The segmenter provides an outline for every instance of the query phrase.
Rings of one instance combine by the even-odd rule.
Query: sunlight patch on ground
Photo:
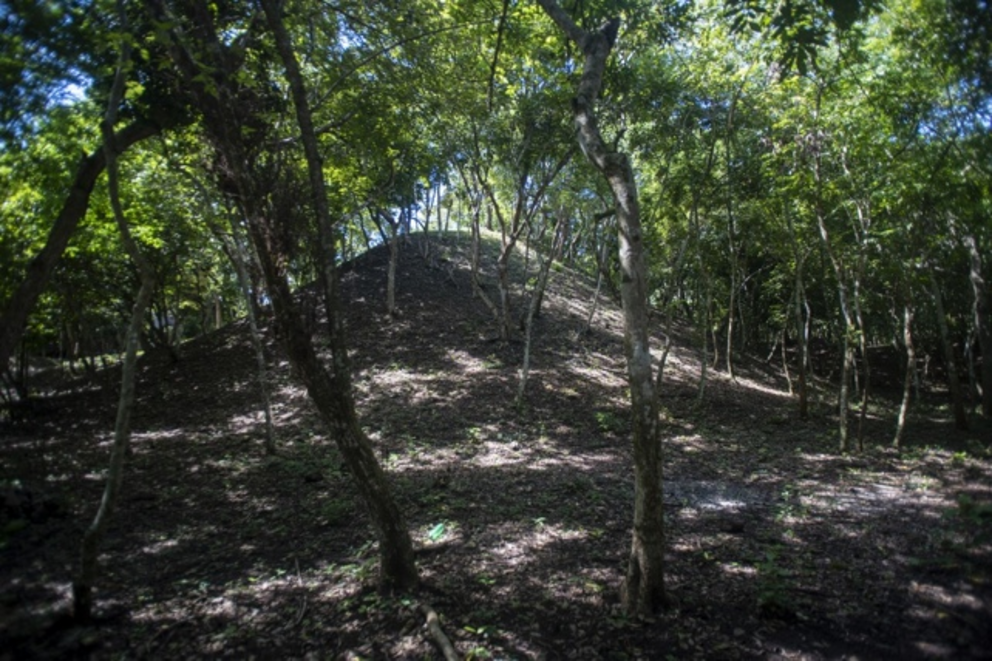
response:
[[[750,506],[767,504],[772,499],[767,491],[747,485],[713,480],[666,480],[663,484],[664,496],[666,503],[683,507],[701,510],[740,510]]]
[[[592,464],[608,465],[617,463],[617,458],[614,454],[598,453],[586,453],[582,454],[562,453],[553,457],[543,457],[529,461],[528,468],[535,471],[545,471],[558,468],[577,469],[587,472],[593,468]]]
[[[146,545],[141,548],[142,553],[150,555],[156,555],[168,549],[178,548],[180,542],[176,539],[163,539]]]
[[[473,373],[487,371],[487,369],[482,361],[465,351],[454,349],[448,349],[445,353],[446,356],[452,363],[461,368],[462,372]]]
[[[239,413],[232,416],[227,420],[227,428],[236,433],[241,434],[249,433],[257,429],[261,429],[265,423],[264,411],[260,409],[244,413]],[[284,415],[283,420],[290,416]]]
[[[944,658],[951,659],[955,658],[957,650],[950,645],[944,644],[934,643],[926,641],[918,641],[913,644],[925,658],[932,658],[937,659]]]
[[[703,435],[699,434],[693,434],[691,435],[681,435],[670,437],[666,442],[671,443],[679,444],[679,450],[687,453],[712,451],[711,444],[707,442]]]
[[[480,452],[473,458],[472,463],[481,467],[513,466],[532,461],[533,452],[528,451],[516,442],[507,443],[490,441],[483,443],[484,452]]]
[[[893,509],[931,510],[952,505],[951,501],[936,489],[930,489],[928,481],[919,482],[915,476],[910,476],[901,484],[891,482],[891,478],[878,474],[866,475],[864,480],[839,484],[825,489],[820,481],[801,481],[799,500],[800,504],[811,509],[832,512],[845,512],[860,515],[883,513]]]
[[[738,384],[743,386],[750,390],[759,392],[763,394],[772,396],[779,399],[788,400],[792,400],[793,396],[785,391],[770,387],[755,380],[740,376],[737,376],[736,380]]]
[[[567,370],[571,373],[577,375],[595,383],[607,386],[615,386],[620,387],[625,383],[623,379],[615,373],[610,371],[610,366],[590,366],[572,361],[567,364]]]
[[[228,456],[218,459],[208,459],[203,462],[202,466],[223,471],[226,476],[236,476],[244,474],[250,470],[256,469],[259,462],[258,458],[247,454],[233,457]]]
[[[273,394],[274,398],[279,398],[288,401],[293,401],[307,398],[307,393],[305,387],[290,383],[278,388]]]
[[[432,382],[438,380],[435,375],[410,370],[398,365],[387,367],[373,368],[360,373],[361,384],[367,390],[388,390],[392,387],[401,384]]]
[[[589,532],[571,529],[560,524],[548,523],[541,517],[535,517],[531,522],[531,529],[527,530],[523,523],[500,525],[503,530],[500,534],[501,541],[485,550],[491,557],[498,558],[507,566],[514,567],[525,565],[534,561],[536,555],[548,546],[561,541],[575,541],[589,538]]]
[[[756,567],[743,565],[737,562],[724,562],[719,564],[724,572],[728,574],[753,578],[759,576]]]
[[[154,441],[173,440],[182,440],[186,434],[186,430],[179,428],[168,429],[145,432],[131,433],[131,442],[137,444]]]
[[[970,586],[959,584],[961,591],[951,591],[947,587],[931,583],[920,583],[913,581],[909,588],[910,592],[921,596],[928,601],[934,604],[935,608],[965,608],[982,614],[986,608],[982,599],[971,592]]]

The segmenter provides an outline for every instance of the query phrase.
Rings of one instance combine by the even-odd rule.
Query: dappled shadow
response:
[[[629,621],[616,600],[628,552],[633,489],[619,316],[607,300],[591,334],[579,334],[593,294],[587,284],[562,277],[536,330],[534,364],[524,408],[513,407],[522,346],[497,342],[487,310],[471,299],[463,261],[452,251],[452,270],[431,268],[414,250],[403,248],[399,319],[384,315],[384,254],[371,254],[345,278],[358,407],[412,530],[424,584],[419,595],[384,597],[374,591],[376,556],[373,534],[335,449],[272,339],[267,337],[280,455],[265,457],[252,349],[243,323],[188,344],[179,365],[144,363],[133,446],[119,509],[108,534],[97,598],[103,622],[93,629],[58,628],[54,613],[65,609],[79,540],[99,501],[108,449],[113,392],[93,391],[60,402],[51,424],[3,442],[4,468],[36,490],[64,497],[71,517],[32,523],[7,537],[0,571],[2,656],[191,657],[337,657],[350,650],[366,658],[421,658],[436,655],[413,608],[418,597],[433,603],[460,652],[531,658],[571,654],[576,658],[719,658],[760,657],[835,658],[856,653],[870,658],[979,657],[990,648],[990,468],[985,454],[937,449],[836,456],[832,419],[822,406],[810,421],[796,420],[781,377],[759,361],[741,363],[737,382],[713,371],[704,402],[697,404],[698,359],[678,333],[663,391],[669,611],[654,622]],[[887,441],[881,422],[868,430],[874,445]]]

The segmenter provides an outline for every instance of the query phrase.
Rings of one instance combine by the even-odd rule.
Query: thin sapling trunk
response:
[[[117,162],[118,148],[115,143],[113,129],[117,114],[117,108],[123,97],[126,71],[130,58],[130,42],[125,38],[102,126],[111,207],[126,251],[139,272],[141,284],[131,315],[127,332],[119,398],[107,481],[98,511],[84,535],[81,547],[79,572],[73,583],[73,602],[74,616],[77,621],[86,622],[92,619],[93,603],[93,589],[97,578],[99,549],[117,502],[122,483],[124,464],[130,438],[130,422],[135,396],[135,380],[138,348],[145,314],[155,289],[155,279],[153,269],[131,236],[120,201]]]

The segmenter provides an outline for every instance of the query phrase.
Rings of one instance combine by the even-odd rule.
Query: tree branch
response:
[[[564,31],[567,36],[579,46],[581,50],[585,51],[585,43],[589,34],[576,25],[568,14],[553,0],[536,0],[553,21]]]

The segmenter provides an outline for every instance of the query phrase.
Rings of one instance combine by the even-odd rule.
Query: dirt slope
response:
[[[990,427],[960,435],[933,408],[911,420],[910,450],[900,455],[886,450],[891,418],[880,408],[868,427],[872,450],[861,456],[837,456],[829,405],[820,405],[810,422],[795,420],[782,375],[759,361],[743,362],[737,383],[712,372],[704,403],[697,405],[698,358],[678,331],[662,395],[664,405],[670,608],[654,622],[628,621],[617,608],[616,589],[623,574],[632,499],[620,316],[605,299],[590,333],[581,334],[593,288],[564,269],[555,274],[536,336],[526,407],[513,407],[522,343],[499,343],[485,307],[470,296],[465,237],[432,241],[430,260],[416,241],[402,246],[397,319],[385,316],[386,251],[373,250],[346,269],[344,287],[360,411],[413,529],[425,586],[419,595],[387,597],[375,593],[373,535],[332,446],[272,338],[268,336],[280,447],[279,457],[264,457],[259,402],[247,329],[242,322],[184,345],[178,365],[156,355],[143,358],[133,444],[121,505],[107,538],[98,601],[101,623],[76,629],[62,621],[82,530],[93,516],[103,485],[116,390],[113,372],[92,381],[64,381],[32,418],[0,429],[0,475],[4,479],[3,547],[0,551],[0,658],[439,658],[414,607],[420,598],[432,604],[461,655],[472,658],[988,658],[992,647],[992,471],[986,446]]]

